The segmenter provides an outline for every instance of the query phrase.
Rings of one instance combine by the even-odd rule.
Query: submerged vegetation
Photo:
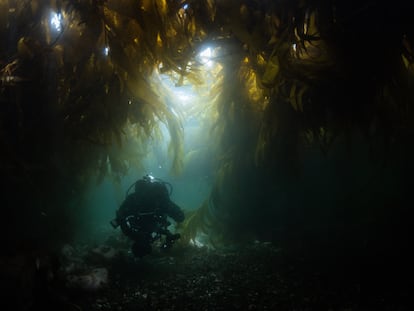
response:
[[[414,31],[411,8],[404,0],[386,4],[333,0],[298,1],[244,0],[71,0],[34,1],[0,0],[0,119],[1,173],[3,177],[6,219],[10,220],[3,229],[19,241],[51,239],[50,232],[54,232],[56,238],[65,238],[78,207],[76,200],[81,197],[88,181],[107,176],[120,180],[132,167],[139,167],[147,152],[146,139],[161,137],[160,122],[169,130],[173,173],[180,174],[184,161],[182,113],[168,103],[167,95],[154,78],[157,74],[168,74],[176,86],[191,85],[202,90],[207,75],[197,55],[208,46],[214,51],[215,70],[210,72],[215,83],[209,91],[207,105],[192,112],[212,121],[210,146],[215,152],[215,181],[211,195],[200,208],[187,218],[183,231],[187,240],[194,239],[199,231],[208,233],[214,245],[226,239],[235,240],[257,238],[283,239],[274,232],[290,237],[286,230],[302,237],[308,214],[323,215],[341,213],[350,203],[343,199],[336,210],[310,209],[277,205],[277,192],[296,193],[285,184],[309,188],[300,177],[307,152],[316,148],[327,156],[337,145],[352,148],[356,136],[372,148],[373,160],[378,153],[385,163],[402,161],[397,174],[399,190],[380,206],[352,212],[365,224],[372,221],[371,209],[384,220],[390,212],[385,210],[401,208],[409,191],[405,183],[412,172],[409,156],[412,152],[414,69]],[[311,195],[324,202],[323,191]],[[366,199],[361,205],[376,205],[377,201]],[[8,247],[21,247],[13,241],[8,241]]]

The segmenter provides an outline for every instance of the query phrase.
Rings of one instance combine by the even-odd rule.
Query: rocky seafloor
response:
[[[188,310],[379,310],[414,310],[413,297],[413,281],[397,267],[382,271],[383,265],[358,265],[347,259],[294,256],[270,243],[255,242],[241,246],[216,249],[201,247],[176,245],[166,253],[155,248],[152,254],[136,260],[126,249],[119,251],[111,245],[91,246],[64,246],[56,265],[51,259],[37,258],[35,262],[35,279],[26,283],[16,283],[3,300],[4,310]]]

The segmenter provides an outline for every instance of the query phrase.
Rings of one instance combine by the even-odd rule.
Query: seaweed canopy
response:
[[[122,176],[131,164],[139,162],[143,155],[138,153],[124,156],[114,150],[131,140],[127,133],[139,138],[159,135],[158,125],[160,121],[167,126],[171,139],[170,150],[174,158],[172,170],[177,173],[182,169],[182,129],[180,117],[166,104],[165,94],[161,94],[151,78],[158,69],[164,73],[175,72],[179,77],[177,84],[190,83],[202,84],[202,77],[198,74],[194,57],[198,42],[204,38],[206,33],[201,24],[196,22],[192,13],[179,2],[164,1],[69,1],[15,2],[1,1],[2,12],[12,12],[2,16],[2,34],[5,38],[8,30],[8,47],[2,51],[2,81],[14,77],[44,86],[36,97],[47,102],[48,113],[53,113],[54,121],[61,130],[58,144],[68,172],[75,171],[79,173],[104,175],[105,163],[109,162],[113,175]],[[26,108],[23,99],[5,98],[16,105],[16,120],[22,119]],[[17,91],[16,83],[6,83],[7,90]],[[17,126],[19,131],[24,131],[25,123]],[[25,84],[23,88],[36,88]],[[192,59],[193,65],[187,66]],[[7,21],[13,25],[7,27]],[[126,125],[132,129],[126,131]]]
[[[172,160],[172,171],[178,174],[182,170],[183,152],[183,141],[182,116],[167,103],[165,96],[154,82],[154,73],[159,71],[166,74],[174,72],[178,77],[177,85],[188,83],[202,85],[203,79],[197,70],[198,64],[195,58],[199,43],[206,37],[206,28],[214,17],[214,8],[210,2],[197,3],[194,7],[204,12],[202,20],[195,19],[193,8],[189,8],[179,1],[152,0],[138,1],[8,1],[0,0],[0,39],[8,44],[0,46],[1,108],[0,131],[2,155],[2,173],[13,176],[10,185],[10,204],[14,204],[12,196],[29,183],[33,185],[39,207],[31,207],[25,202],[18,204],[41,214],[37,209],[54,210],[64,202],[81,194],[87,181],[92,177],[101,178],[109,174],[119,180],[133,166],[139,166],[147,152],[145,144],[148,138],[160,138],[159,123],[166,124],[170,137],[170,149]],[[50,192],[54,195],[55,200],[50,200]],[[51,202],[49,207],[44,206],[47,201]]]
[[[167,5],[167,1],[109,1],[86,8],[84,3],[68,7],[74,17],[71,23],[89,29],[99,21],[100,26],[92,38],[73,38],[82,44],[85,40],[92,41],[91,53],[85,57],[76,55],[78,51],[75,46],[68,54],[74,53],[73,57],[80,59],[80,63],[73,61],[76,71],[70,66],[64,73],[65,78],[62,95],[66,100],[67,106],[64,112],[66,125],[72,129],[68,131],[83,140],[86,136],[89,141],[110,150],[115,143],[121,148],[124,136],[122,132],[127,122],[132,129],[135,137],[159,137],[158,123],[162,122],[167,126],[171,138],[170,151],[174,159],[172,170],[178,174],[182,168],[183,131],[180,118],[167,104],[164,95],[151,80],[155,70],[166,72],[174,71],[181,76],[181,81],[191,79],[194,75],[186,66],[192,55],[192,48],[189,36],[182,33],[183,26],[195,28],[179,4]],[[130,155],[121,159],[115,157],[116,152],[103,151],[109,153],[101,155],[103,160],[109,157],[112,172],[120,176],[124,175],[132,159],[139,162],[143,154]],[[84,36],[84,30],[76,30],[75,35]],[[64,34],[60,40],[62,47],[66,45]],[[62,63],[71,63],[73,59],[64,59]],[[90,93],[85,98],[84,93]]]
[[[300,170],[300,150],[309,146],[318,146],[324,154],[328,154],[334,143],[350,143],[356,132],[360,133],[368,144],[380,144],[385,154],[393,152],[393,141],[403,144],[407,137],[411,137],[413,120],[412,103],[413,99],[413,42],[412,23],[408,12],[412,12],[404,1],[391,7],[380,4],[362,4],[346,1],[225,1],[217,3],[215,22],[225,32],[226,44],[231,56],[223,61],[224,67],[217,81],[215,100],[219,111],[218,118],[213,130],[219,138],[217,149],[218,166],[215,185],[211,195],[214,203],[207,201],[199,210],[200,216],[192,215],[187,225],[191,234],[195,237],[198,227],[203,232],[218,233],[210,235],[216,245],[217,237],[241,239],[260,235],[261,226],[270,225],[267,220],[284,213],[275,208],[271,198],[274,189],[273,176],[284,174],[286,170],[297,174]]]
[[[186,225],[192,237],[203,225],[210,231],[227,231],[225,235],[238,234],[238,228],[249,226],[253,233],[257,228],[245,222],[255,209],[263,205],[256,202],[260,192],[269,192],[261,177],[276,174],[281,162],[298,169],[298,147],[309,144],[318,145],[327,153],[335,139],[356,131],[362,132],[369,142],[382,137],[389,149],[393,139],[410,134],[412,125],[413,55],[414,37],[409,8],[401,1],[390,7],[380,4],[362,4],[352,1],[293,1],[219,0],[187,1],[147,0],[69,1],[61,0],[39,1],[0,1],[0,40],[7,43],[0,46],[0,134],[2,173],[12,177],[9,186],[13,195],[30,182],[40,206],[50,200],[50,210],[82,191],[82,187],[91,176],[104,176],[110,174],[119,180],[133,166],[139,166],[146,153],[147,138],[160,136],[159,121],[168,128],[171,141],[172,170],[178,173],[183,166],[183,113],[168,103],[169,95],[154,78],[157,73],[170,75],[177,86],[191,84],[203,88],[205,76],[197,56],[208,44],[216,50],[215,60],[221,66],[213,73],[215,84],[210,91],[209,111],[192,112],[210,115],[215,122],[210,132],[214,135],[217,160],[216,179],[210,199]],[[52,186],[55,199],[49,200],[49,194],[41,190],[51,186],[51,180],[59,180]]]

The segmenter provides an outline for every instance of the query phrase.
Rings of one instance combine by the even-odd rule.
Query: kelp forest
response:
[[[408,310],[414,283],[411,251],[413,211],[411,182],[414,172],[414,4],[403,0],[390,2],[323,0],[0,0],[0,169],[2,180],[0,270],[3,301],[12,310],[34,310],[47,304],[69,310],[255,310]],[[148,159],[164,170],[163,178],[180,193],[185,219],[174,228],[181,236],[168,255],[158,251],[140,260],[128,253],[128,240],[110,225],[111,218],[94,206],[103,219],[104,239],[94,246],[88,235],[96,224],[83,219],[91,207],[86,202],[92,188],[107,182],[119,198],[109,213],[114,216],[130,184],[148,172]],[[201,178],[209,185],[201,195],[191,185]],[[198,197],[196,203],[185,203],[188,196]]]

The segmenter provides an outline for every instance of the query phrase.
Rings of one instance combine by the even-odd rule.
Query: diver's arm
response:
[[[169,204],[168,213],[167,211],[168,216],[169,216],[177,222],[182,222],[185,218],[184,213],[180,207],[172,201],[170,201]]]
[[[128,216],[134,213],[134,205],[135,199],[133,194],[130,194],[123,202],[119,208],[116,212],[116,217],[114,221],[115,221],[119,224],[120,223]]]

